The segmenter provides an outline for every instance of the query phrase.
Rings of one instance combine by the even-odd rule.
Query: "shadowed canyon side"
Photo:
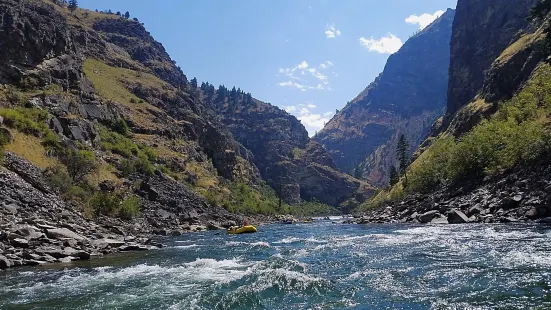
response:
[[[520,39],[530,26],[528,19],[530,9],[540,0],[515,1],[511,0],[502,1],[494,0],[483,1],[467,0],[458,1],[456,17],[454,21],[451,48],[447,109],[442,121],[435,124],[429,135],[434,137],[440,133],[446,131],[458,136],[468,131],[485,117],[496,111],[487,103],[495,103],[500,100],[510,99],[535,68],[542,56],[534,53],[534,35]],[[509,50],[503,57],[499,57],[507,48]],[[521,53],[517,53],[517,49],[521,49]]]
[[[238,89],[229,90],[222,86],[214,92],[213,85],[203,85],[197,90],[205,102],[216,111],[222,123],[228,127],[234,137],[254,154],[254,162],[259,169],[264,180],[277,191],[281,191],[282,198],[289,203],[298,203],[303,200],[308,201],[315,201],[334,206],[339,206],[342,211],[347,212],[373,195],[375,188],[366,182],[358,180],[340,171],[324,148],[316,142],[310,139],[305,128],[296,117],[277,107],[252,98],[249,94],[244,94]]]
[[[366,178],[379,185],[387,185],[390,167],[395,165],[395,150],[399,134],[405,134],[410,142],[413,151],[425,137],[431,125],[445,111],[451,31],[455,13],[453,9],[448,9],[440,18],[408,40],[397,53],[390,56],[383,72],[366,89],[329,121],[321,132],[313,138],[323,145],[330,154],[339,168],[348,173]]]

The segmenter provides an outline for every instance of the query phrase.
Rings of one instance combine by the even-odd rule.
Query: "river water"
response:
[[[432,226],[378,225],[365,226],[337,224],[327,221],[310,224],[261,226],[257,234],[233,235],[217,232],[196,233],[162,240],[169,246],[159,250],[104,258],[74,265],[59,265],[0,272],[0,309],[547,309],[551,308],[551,227],[534,225],[454,225]]]

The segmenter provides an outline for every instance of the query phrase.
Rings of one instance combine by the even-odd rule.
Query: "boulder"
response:
[[[468,209],[467,216],[471,217],[472,216],[474,215],[483,213],[484,209],[485,208],[482,208],[480,204],[478,204]]]
[[[183,230],[179,229],[173,229],[175,230],[171,230],[169,234],[171,235],[169,236],[181,236],[183,234]]]
[[[51,229],[47,230],[47,234],[48,238],[55,239],[74,239],[79,241],[86,240],[86,238],[66,228],[58,228],[56,229]]]
[[[438,218],[433,218],[431,222],[429,223],[434,224],[449,224],[448,219],[445,217],[436,217]]]
[[[18,209],[17,205],[13,204],[8,204],[10,205],[5,205],[2,207],[0,207],[0,210],[2,210],[2,208],[5,213],[16,215],[18,211]]]
[[[525,214],[526,217],[532,219],[534,219],[538,217],[539,216],[539,212],[538,212],[537,208],[530,208]]]
[[[13,262],[4,256],[2,255],[0,255],[0,269],[5,269],[9,268],[13,266]]]
[[[77,259],[74,257],[69,257],[71,256],[67,257],[59,258],[57,261],[61,263],[69,263]]]
[[[435,210],[431,210],[433,211],[429,211],[418,216],[418,220],[422,223],[428,223],[432,221],[432,219],[439,215],[439,212]]]
[[[11,243],[14,247],[23,248],[28,248],[29,246],[29,241],[27,239],[17,238],[12,240]]]
[[[462,212],[456,209],[452,209],[449,213],[447,219],[450,224],[456,224],[467,223],[469,222],[469,218]]]
[[[120,252],[135,251],[144,251],[149,249],[147,247],[136,244],[127,244],[129,245],[125,245],[118,248]]]
[[[93,241],[94,246],[98,247],[99,248],[106,248],[108,247],[117,248],[124,245],[125,243],[124,241],[112,239],[101,239]]]
[[[536,223],[547,224],[551,224],[551,217],[545,217],[547,218],[543,218],[536,221]]]
[[[42,233],[38,232],[36,228],[32,226],[28,225],[21,225],[16,228],[15,233],[16,233],[28,240],[33,240],[41,238],[43,235]]]

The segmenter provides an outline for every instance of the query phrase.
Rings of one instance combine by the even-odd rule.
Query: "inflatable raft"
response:
[[[257,232],[257,230],[255,226],[249,225],[241,227],[233,226],[228,229],[228,233],[231,234],[253,233]]]

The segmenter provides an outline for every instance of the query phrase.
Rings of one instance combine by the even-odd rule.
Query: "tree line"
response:
[[[223,85],[219,85],[218,88],[208,82],[202,82],[200,87],[196,78],[192,78],[190,82],[191,90],[197,90],[201,91],[203,95],[205,100],[210,103],[217,104],[223,104],[228,103],[230,109],[236,109],[238,104],[242,104],[249,105],[254,103],[251,93],[246,93],[242,90],[234,86],[231,90]]]
[[[52,0],[53,3],[58,5],[61,6],[65,6],[72,12],[73,12],[79,7],[78,4],[78,0]],[[100,11],[96,9],[95,11],[98,13],[113,15],[116,15],[122,18],[126,19],[130,19],[131,16],[129,10],[124,13],[120,12],[121,11],[113,12],[110,10]],[[135,17],[132,19],[137,22],[140,21]]]

